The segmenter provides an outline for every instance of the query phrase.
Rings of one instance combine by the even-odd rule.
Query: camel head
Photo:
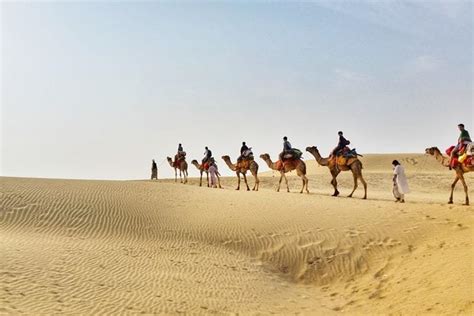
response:
[[[170,162],[172,162],[172,158],[171,157],[167,157],[167,161]]]
[[[315,152],[319,154],[319,152],[317,146],[312,146],[310,147],[306,147],[306,151],[311,152],[309,153]]]
[[[262,159],[266,161],[271,159],[270,158],[270,157],[268,153],[264,153],[266,154],[261,154],[260,157]]]
[[[197,160],[192,160],[191,163],[195,165],[199,165],[198,164]]]
[[[229,160],[230,160],[230,156],[226,155],[225,155],[221,157],[224,161]]]
[[[432,148],[427,148],[425,149],[425,153],[431,155],[435,155],[436,153],[441,154],[440,150],[436,147],[430,147]]]

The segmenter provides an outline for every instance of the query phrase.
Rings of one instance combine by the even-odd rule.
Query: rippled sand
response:
[[[455,193],[456,205],[446,205],[453,174],[420,155],[386,155],[365,157],[365,176],[369,186],[369,201],[361,200],[361,187],[352,198],[333,198],[327,170],[308,159],[311,194],[299,194],[300,179],[290,178],[291,193],[273,191],[279,178],[263,173],[260,192],[235,191],[236,178],[223,178],[223,190],[199,187],[195,178],[187,185],[176,184],[171,181],[96,181],[1,178],[0,239],[0,313],[59,314],[131,313],[294,313],[402,313],[406,314],[429,313],[469,314],[473,312],[473,243],[474,207],[462,206],[463,193],[460,187]],[[394,203],[390,194],[390,161],[399,158],[406,167],[413,193],[408,196],[406,205]],[[348,195],[352,185],[352,177],[345,173],[340,179],[341,193]],[[474,177],[470,174],[467,179],[473,201]],[[196,170],[190,169],[190,175],[197,175]],[[220,168],[227,168],[221,161]]]

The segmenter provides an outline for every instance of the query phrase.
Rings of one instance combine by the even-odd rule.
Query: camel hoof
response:
[[[366,200],[367,199],[366,195],[364,198],[363,196],[363,200]]]
[[[352,198],[352,194],[351,194],[346,197],[351,198]]]
[[[247,187],[247,191],[250,191],[249,187],[248,189]]]
[[[240,188],[236,188],[235,190],[240,190]]]
[[[453,204],[453,201],[448,201],[448,204]]]

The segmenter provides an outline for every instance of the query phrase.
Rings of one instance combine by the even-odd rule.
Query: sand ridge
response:
[[[299,180],[291,179],[292,193],[274,191],[277,179],[270,176],[263,178],[260,192],[235,191],[236,179],[224,177],[222,190],[196,186],[197,179],[190,179],[190,185],[175,184],[171,181],[101,181],[1,178],[0,234],[2,261],[0,268],[0,313],[60,314],[135,313],[307,313],[430,313],[471,314],[473,301],[472,228],[474,224],[473,207],[445,204],[452,175],[448,172],[407,173],[414,192],[405,204],[394,203],[386,189],[390,184],[390,168],[367,173],[369,201],[360,200],[362,194],[359,190],[353,199],[331,197],[331,188],[323,174],[311,174],[310,195],[295,193]],[[351,181],[341,177],[341,193],[350,193]],[[458,189],[455,196],[457,204],[464,198]]]

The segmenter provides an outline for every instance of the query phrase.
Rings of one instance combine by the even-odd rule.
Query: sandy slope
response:
[[[463,199],[461,189],[456,190],[456,205],[446,205],[452,173],[423,161],[423,156],[403,155],[401,159],[414,159],[413,168],[405,161],[413,193],[405,205],[393,203],[390,193],[390,162],[394,156],[366,156],[366,178],[369,184],[369,201],[360,200],[361,192],[356,193],[356,198],[332,198],[326,170],[309,162],[311,194],[273,192],[278,178],[262,177],[261,192],[234,191],[235,178],[223,178],[224,190],[197,187],[195,178],[187,186],[170,182],[130,181],[91,181],[1,178],[0,241],[0,313],[159,313],[193,312],[332,313],[431,313],[470,314],[473,310],[473,243],[474,208],[460,205]],[[352,184],[349,174],[341,178],[341,193],[347,194]],[[300,182],[294,176],[290,182],[293,193],[299,188]],[[474,179],[471,175],[468,179],[473,197]],[[423,171],[417,171],[417,164],[423,164]]]

